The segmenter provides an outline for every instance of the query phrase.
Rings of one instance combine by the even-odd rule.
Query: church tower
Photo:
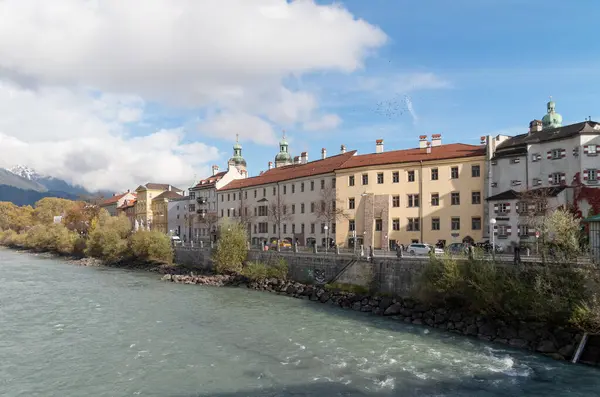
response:
[[[562,126],[562,117],[560,114],[556,113],[555,109],[556,105],[554,101],[552,101],[552,97],[550,97],[550,101],[547,104],[547,113],[542,119],[542,130],[557,128]]]
[[[285,130],[283,133],[282,139],[279,144],[280,149],[279,153],[275,157],[275,168],[279,167],[293,164],[292,158],[289,152],[289,146],[286,140],[285,135]]]
[[[229,159],[229,163],[233,163],[233,164],[238,170],[242,175],[247,176],[247,164],[245,160],[242,156],[242,147],[239,141],[239,134],[236,134],[236,142],[233,147],[233,156]]]

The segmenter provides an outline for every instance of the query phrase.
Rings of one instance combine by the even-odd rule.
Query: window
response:
[[[325,234],[325,223],[321,223],[321,234]]]
[[[432,193],[431,196],[431,206],[439,206],[439,194],[437,193]]]
[[[230,201],[230,194],[227,194],[227,201]]]
[[[287,214],[287,205],[283,205],[282,207],[282,211],[283,215]]]
[[[194,212],[195,210],[195,204],[189,204],[189,212]]]
[[[553,173],[552,175],[551,173],[549,180],[551,184],[553,184],[557,185],[561,183],[564,174],[560,173]]]
[[[399,183],[399,173],[400,172],[396,171],[392,173],[392,182],[395,183]]]
[[[451,205],[460,205],[460,193],[458,192],[452,192],[451,195]]]
[[[283,233],[286,234],[287,232],[287,224],[283,224]]]
[[[277,232],[277,228],[276,230],[277,225],[275,224],[273,224],[272,231],[273,229],[273,234],[276,234]]]
[[[310,233],[313,234],[315,233],[315,224],[313,223],[310,224],[311,228],[309,229],[311,229]]]
[[[310,204],[310,212],[313,213],[315,212],[315,204],[316,203],[312,202]]]
[[[189,198],[193,200],[194,198],[195,200],[195,192],[190,192],[189,194]]]
[[[419,218],[408,218],[407,231],[419,231],[420,229],[420,225]]]
[[[529,234],[529,227],[526,225],[519,225],[518,228],[518,232],[519,236],[525,237],[527,236],[528,238]]]
[[[324,200],[321,200],[321,212],[324,213],[325,213],[326,209],[326,204]]]
[[[408,207],[419,207],[419,195],[417,194],[410,194],[412,195],[408,195]]]
[[[452,217],[451,220],[451,230],[457,231],[455,230],[460,230],[460,218],[458,217]]]
[[[541,160],[541,154],[537,153],[533,153],[531,157],[532,162],[536,162],[540,160]]]
[[[301,192],[304,192],[304,183],[303,181],[300,185],[301,189],[300,188]]]
[[[459,177],[459,171],[458,167],[452,167],[451,170],[451,178],[454,179],[458,179]]]
[[[221,196],[221,201],[224,202],[224,197],[226,196],[222,195]]]
[[[474,230],[481,230],[481,218],[479,217],[473,217],[472,220],[471,229]]]
[[[473,192],[472,193],[472,204],[475,205],[481,204],[481,194],[479,191],[475,191]]]
[[[396,195],[392,197],[392,206],[397,208],[400,207],[400,196],[398,195]]]
[[[506,203],[498,203],[500,204],[495,204],[495,212],[498,213],[508,213],[510,210],[510,205]]]
[[[263,197],[266,197],[266,188],[263,188]]]
[[[336,232],[336,223],[332,223],[331,228],[331,234],[335,234]]]
[[[377,183],[379,184],[383,184],[384,182],[384,174],[382,173],[377,173]]]
[[[295,234],[296,232],[296,225],[294,224],[292,224],[292,234]]]
[[[294,214],[295,214],[296,210],[296,208],[295,204],[292,204],[291,207],[291,213]]]
[[[322,179],[320,182],[321,189],[322,191],[325,187],[325,180]]]
[[[368,174],[362,174],[362,185],[368,185]]]
[[[305,213],[305,204],[303,203],[301,203],[300,213],[303,214]]]
[[[392,229],[395,231],[399,231],[400,229],[400,220],[398,218],[394,218],[392,221]]]
[[[268,223],[264,222],[258,223],[259,233],[268,233]]]
[[[257,231],[257,224],[254,224],[254,232],[256,235]],[[205,229],[202,230],[205,231]]]
[[[294,194],[295,192],[295,184],[292,184],[291,187],[291,193]]]
[[[355,198],[349,198],[348,203],[348,208],[351,209],[355,209]]]
[[[335,189],[336,187],[336,178],[332,178],[331,181],[331,187]]]
[[[351,186],[355,186],[355,179],[354,175],[352,175],[348,177],[348,185]]]
[[[558,159],[562,158],[562,150],[560,149],[552,149],[551,154],[551,159]]]
[[[438,180],[439,178],[439,173],[438,168],[434,168],[432,169],[431,170],[431,180]]]
[[[471,169],[472,171],[472,177],[480,177],[480,165],[472,165]]]
[[[593,155],[597,155],[597,145],[593,144],[595,145],[588,145],[584,146],[584,154]]]
[[[244,199],[247,199],[248,198],[248,194],[247,193],[249,192],[245,191],[244,194]]]
[[[336,200],[334,199],[331,204],[332,212],[335,213],[336,209]]]
[[[313,191],[314,191],[315,185],[314,181],[310,181],[310,190]]]
[[[510,164],[516,164],[520,163],[520,158],[513,158],[510,160]]]
[[[409,171],[408,172],[408,182],[414,182],[415,180],[415,171],[413,170]]]
[[[248,207],[246,207],[244,208],[245,216],[248,216]]]
[[[259,206],[258,209],[258,216],[267,216],[268,214],[268,207],[266,206]]]
[[[254,216],[255,216],[259,215],[257,213],[258,208],[256,207],[254,207]]]
[[[432,225],[431,229],[435,231],[439,231],[440,229],[440,218],[432,218]]]
[[[276,194],[276,187],[273,187],[272,190],[273,196],[277,195]]]
[[[301,225],[301,233],[304,234],[305,232],[305,225],[303,222]]]
[[[598,178],[599,174],[597,169],[589,169],[584,171],[584,180],[593,181],[598,181]],[[586,176],[587,174],[587,178],[586,180]]]
[[[257,198],[257,191],[255,188],[254,193],[254,198]]]
[[[375,231],[382,231],[382,219],[376,219],[375,222]]]
[[[283,194],[285,195],[287,192],[287,185],[284,185],[283,188]]]
[[[353,231],[357,230],[355,228],[355,220],[349,220],[349,231]]]
[[[224,217],[224,211],[225,210],[221,209],[221,217]]]

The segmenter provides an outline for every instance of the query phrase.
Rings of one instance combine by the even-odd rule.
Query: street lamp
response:
[[[492,252],[492,256],[494,260],[495,258],[495,236],[494,225],[495,225],[497,221],[495,218],[491,218],[489,221],[491,227],[491,232]]]
[[[325,247],[325,254],[327,254],[328,247],[329,243],[328,238],[328,231],[329,227],[326,225],[325,224],[324,228],[326,236]]]

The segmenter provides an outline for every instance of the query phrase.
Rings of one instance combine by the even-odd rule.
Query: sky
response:
[[[593,0],[564,1],[560,0],[351,0],[345,1],[219,0],[1,0],[0,5],[0,168],[20,164],[89,188],[122,191],[152,181],[186,188],[209,173],[213,163],[224,169],[238,136],[251,177],[266,169],[278,151],[278,143],[284,130],[293,156],[307,150],[310,160],[319,159],[323,147],[330,155],[337,154],[342,144],[361,153],[375,152],[375,139],[384,139],[386,151],[418,146],[418,135],[442,134],[443,143],[459,142],[477,144],[481,135],[504,133],[511,135],[526,132],[530,120],[542,118],[551,95],[565,124],[600,118],[600,48],[592,17],[600,14],[600,2]]]

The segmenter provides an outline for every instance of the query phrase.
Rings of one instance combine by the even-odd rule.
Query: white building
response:
[[[588,121],[562,126],[562,118],[555,110],[555,103],[551,101],[547,105],[547,113],[542,120],[533,120],[527,133],[511,137],[505,136],[487,137],[488,163],[488,192],[487,197],[489,218],[496,219],[495,229],[497,239],[508,246],[535,241],[535,231],[527,226],[527,218],[531,219],[531,213],[534,209],[536,198],[544,197],[548,200],[547,207],[548,211],[561,206],[575,205],[585,218],[591,207],[590,200],[583,196],[599,194],[600,190],[596,189],[600,180],[600,160],[597,156],[600,145],[600,123]]]
[[[136,199],[136,194],[129,191],[121,194],[115,194],[111,197],[106,199],[99,204],[100,207],[107,210],[111,216],[117,216],[117,208],[123,205],[127,201],[132,201]]]
[[[335,195],[335,170],[354,155],[355,150],[328,157],[324,148],[320,160],[308,162],[308,152],[303,152],[301,156],[294,161],[289,153],[285,139],[280,142],[280,151],[275,160],[275,168],[269,161],[269,169],[258,176],[250,178],[235,180],[217,190],[217,203],[218,215],[220,219],[228,218],[246,223],[249,227],[250,241],[254,245],[283,240],[300,245],[325,244],[328,236],[330,243],[335,240],[336,224],[330,215],[336,210]]]
[[[189,231],[190,225],[189,210],[189,206],[192,202],[189,196],[183,196],[176,198],[170,198],[166,204],[167,206],[167,217],[168,219],[167,234],[180,236],[184,241],[188,241],[190,236]]]

